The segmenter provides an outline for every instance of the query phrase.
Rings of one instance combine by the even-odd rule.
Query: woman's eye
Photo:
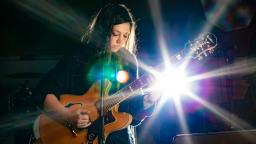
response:
[[[128,38],[128,35],[124,35],[124,38]]]
[[[114,36],[118,36],[118,33],[112,32],[113,37]]]

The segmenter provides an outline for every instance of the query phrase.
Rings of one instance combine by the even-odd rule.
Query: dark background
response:
[[[0,51],[0,64],[1,68],[0,75],[1,100],[0,101],[1,123],[0,128],[3,135],[7,136],[7,138],[0,138],[7,143],[14,143],[16,136],[16,142],[25,137],[26,130],[31,121],[31,114],[29,109],[31,92],[37,81],[53,67],[62,55],[66,54],[82,46],[80,42],[80,36],[86,29],[89,21],[96,11],[108,2],[120,2],[126,4],[131,10],[134,15],[137,22],[138,42],[138,57],[147,64],[153,66],[157,65],[162,62],[161,52],[159,46],[156,28],[160,28],[159,24],[155,25],[150,10],[150,3],[155,2],[151,0],[125,0],[121,1],[107,0],[72,0],[44,1],[22,0],[18,1],[12,0],[7,0],[2,2],[1,17],[1,23],[2,43]],[[210,0],[161,0],[159,2],[161,9],[163,24],[164,37],[168,50],[170,56],[183,49],[185,43],[189,40],[193,40],[201,31],[205,25],[213,25],[209,31],[218,36],[218,46],[215,54],[208,58],[205,67],[211,69],[227,65],[234,62],[239,59],[247,59],[256,56],[255,13],[255,1],[251,0],[233,0],[226,10],[216,22],[212,22],[214,17],[217,16],[219,11],[212,11],[216,3]],[[216,92],[211,95],[212,102],[234,113],[246,121],[255,126],[255,74],[245,76],[228,78],[226,77],[215,79]],[[142,136],[142,132],[145,127],[145,124],[138,128],[140,143],[170,143],[172,137],[179,133],[182,133],[177,121],[177,115],[171,102],[167,102],[157,115],[155,120],[149,128],[149,132],[146,132],[146,136]],[[187,111],[187,121],[190,128],[191,132],[202,132],[232,130],[230,124],[225,122],[221,122],[205,109],[201,108],[193,111]],[[234,87],[230,88],[230,80]],[[224,83],[224,90],[221,83]],[[212,64],[210,68],[208,64]],[[226,91],[222,93],[220,91]]]

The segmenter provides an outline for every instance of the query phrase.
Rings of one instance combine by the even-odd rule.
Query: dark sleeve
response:
[[[131,125],[136,126],[140,124],[145,118],[151,116],[152,113],[154,109],[154,106],[151,107],[147,109],[144,109],[143,101],[144,97],[145,96],[137,96],[137,97],[129,99],[121,103],[119,107],[119,111],[122,112],[126,112],[132,115],[133,119]]]
[[[59,97],[59,95],[65,93],[63,92],[67,91],[68,84],[68,80],[71,67],[73,60],[72,61],[72,56],[65,56],[61,58],[61,59],[56,65],[54,68],[50,70],[46,76],[45,76],[39,81],[37,85],[33,91],[33,98],[36,106],[40,106],[38,107],[41,108],[43,107],[44,100],[47,94],[53,94]]]

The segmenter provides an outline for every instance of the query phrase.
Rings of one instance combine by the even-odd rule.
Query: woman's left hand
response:
[[[144,109],[146,109],[156,104],[159,99],[159,96],[157,95],[152,94],[148,94],[144,96],[143,105],[144,103]]]

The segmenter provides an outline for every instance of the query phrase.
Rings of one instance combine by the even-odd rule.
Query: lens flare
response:
[[[122,71],[118,71],[116,78],[118,82],[123,83],[127,83],[129,79],[129,73],[127,71],[121,70]]]

